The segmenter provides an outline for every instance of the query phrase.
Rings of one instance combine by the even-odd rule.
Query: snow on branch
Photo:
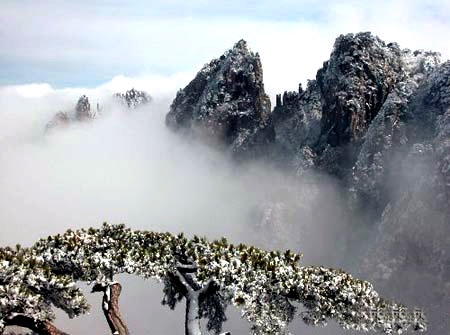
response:
[[[80,229],[40,240],[32,248],[34,257],[38,258],[55,273],[62,276],[69,275],[75,280],[94,282],[103,282],[116,274],[125,273],[159,280],[165,283],[163,302],[173,308],[182,298],[191,299],[195,292],[198,308],[192,318],[208,318],[208,327],[219,333],[227,305],[232,304],[241,309],[243,315],[250,323],[253,334],[281,334],[285,332],[289,323],[298,315],[309,325],[325,324],[329,320],[335,320],[344,328],[382,331],[386,333],[402,332],[409,328],[420,331],[425,330],[426,322],[423,314],[391,301],[381,298],[370,283],[355,278],[343,271],[316,266],[300,266],[301,255],[290,251],[268,251],[242,244],[234,245],[222,239],[211,242],[197,236],[190,239],[181,234],[177,236],[167,233],[131,230],[123,225],[104,225],[100,228]],[[307,310],[299,314],[296,309],[299,303]],[[49,318],[44,314],[43,319]]]

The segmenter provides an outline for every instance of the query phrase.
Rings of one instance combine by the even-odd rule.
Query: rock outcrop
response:
[[[450,143],[450,61],[434,68],[427,76],[421,78],[411,96],[403,95],[404,100],[399,99],[399,104],[404,104],[400,111],[394,114],[399,130],[399,137],[391,136],[392,140],[385,144],[377,153],[380,158],[376,164],[379,176],[373,181],[369,191],[364,192],[370,196],[382,194],[382,199],[375,198],[382,209],[381,217],[375,221],[376,238],[365,257],[364,271],[385,286],[387,290],[408,290],[413,295],[419,296],[424,305],[428,306],[433,335],[441,333],[450,326],[442,311],[450,305],[450,247],[450,191],[449,181]],[[371,125],[375,133],[377,123]],[[383,133],[383,127],[379,127],[378,133]],[[370,181],[371,172],[365,178]],[[363,207],[368,208],[367,202]]]
[[[47,123],[46,128],[46,132],[56,128],[64,127],[77,122],[85,122],[90,121],[94,119],[98,116],[99,109],[99,105],[97,103],[97,110],[92,110],[90,104],[89,99],[86,95],[82,95],[78,100],[75,107],[72,111],[61,111],[55,114],[55,116]]]
[[[358,140],[365,134],[371,122],[375,117],[391,91],[402,75],[401,62],[401,51],[397,44],[393,43],[387,45],[378,38],[373,36],[369,33],[361,33],[355,35],[351,34],[338,37],[329,61],[325,62],[322,69],[318,71],[316,80],[321,92],[323,104],[322,133],[326,138],[326,142],[332,146],[344,145],[349,142]]]
[[[151,102],[152,98],[149,94],[144,91],[140,91],[133,88],[132,89],[127,91],[124,93],[118,93],[114,94],[114,98],[116,98],[120,103],[129,108],[132,109],[139,108],[137,107],[143,106]]]
[[[382,138],[391,141],[393,137],[400,136],[398,115],[405,111],[405,105],[414,94],[419,84],[439,62],[438,53],[403,50],[395,43],[386,44],[369,33],[341,35],[336,41],[330,58],[318,72],[315,80],[309,81],[307,89],[296,92],[286,92],[277,96],[277,104],[272,114],[273,124],[275,130],[277,153],[284,155],[279,159],[293,164],[304,159],[304,148],[314,156],[313,166],[348,182],[352,179],[356,189],[367,187],[377,178],[376,171],[371,171],[368,183],[362,171],[367,171],[374,160],[380,159],[379,150],[384,145]],[[367,138],[374,139],[367,142]],[[376,144],[377,148],[371,148]],[[379,113],[383,114],[377,118]]]
[[[259,55],[250,52],[245,41],[241,40],[230,50],[220,57],[205,65],[192,81],[183,89],[179,91],[166,117],[166,125],[174,130],[197,136],[205,137],[219,145],[230,149],[234,157],[255,157],[262,151],[274,140],[274,134],[270,119],[271,106],[269,98],[264,91],[262,68]]]
[[[389,195],[394,190],[384,187],[391,184],[392,180],[397,180],[402,172],[398,168],[411,149],[414,143],[419,143],[426,138],[432,136],[434,125],[432,119],[438,115],[431,108],[430,104],[418,101],[423,94],[424,89],[435,70],[439,71],[437,66],[439,62],[437,54],[426,52],[411,52],[405,49],[402,53],[401,61],[402,67],[402,77],[394,87],[379,110],[376,117],[371,123],[363,139],[362,144],[359,148],[356,162],[353,164],[350,183],[352,196],[355,201],[369,202],[383,208],[389,201]],[[425,121],[424,115],[430,119]],[[430,113],[423,113],[426,109]]]
[[[286,92],[282,95],[277,95],[276,104],[271,116],[275,134],[274,148],[272,154],[275,159],[282,162],[281,165],[287,165],[293,167],[297,174],[301,174],[315,165],[316,153],[315,149],[321,137],[322,101],[319,88],[315,80],[310,80],[305,91],[300,84],[298,92]]]
[[[48,122],[46,126],[46,130],[49,130],[54,128],[58,128],[62,127],[67,126],[72,122],[71,118],[67,112],[64,112],[60,111],[54,115],[52,119]]]
[[[46,124],[46,131],[62,127],[81,122],[86,122],[91,121],[101,116],[105,112],[98,102],[94,109],[91,105],[89,99],[86,95],[82,95],[78,100],[73,110],[67,111],[61,111],[55,114],[53,118]],[[150,95],[144,91],[140,91],[133,88],[132,89],[123,93],[115,93],[112,97],[113,101],[123,106],[129,110],[133,110],[151,103],[152,99]],[[110,106],[111,101],[107,101],[105,105]]]
[[[79,98],[79,99],[76,105],[75,110],[75,116],[76,120],[81,121],[85,121],[90,120],[95,118],[97,113],[95,111],[91,110],[91,108],[88,97],[84,95]]]

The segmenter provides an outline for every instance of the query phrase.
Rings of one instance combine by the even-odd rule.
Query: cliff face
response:
[[[215,143],[230,149],[235,157],[249,156],[254,157],[269,143],[274,140],[273,129],[270,122],[271,107],[269,98],[264,91],[262,68],[259,56],[249,51],[246,42],[241,40],[230,50],[220,57],[205,65],[192,81],[183,89],[179,91],[166,117],[166,125],[174,130],[186,132],[207,138]]]
[[[323,68],[318,71],[316,80],[320,90],[323,102],[322,134],[324,134],[326,142],[333,146],[343,145],[351,141],[356,141],[364,135],[370,123],[375,117],[394,86],[403,75],[401,63],[401,51],[396,44],[386,44],[378,38],[373,36],[368,32],[355,35],[351,34],[338,37],[329,61],[325,62]]]
[[[333,176],[344,187],[346,211],[354,217],[352,224],[367,229],[370,233],[364,248],[357,250],[364,264],[360,269],[367,277],[388,290],[414,293],[419,288],[423,304],[429,311],[432,334],[438,334],[449,326],[442,311],[450,305],[450,248],[450,79],[450,62],[441,64],[437,53],[402,49],[395,43],[387,44],[369,33],[343,35],[337,38],[330,58],[317,73],[316,79],[308,81],[307,87],[277,95],[274,110],[269,112],[270,104],[263,89],[261,64],[258,57],[249,52],[242,41],[226,54],[203,68],[192,82],[178,94],[165,121],[171,129],[204,132],[235,153],[252,152],[252,157],[271,159],[293,175],[302,175],[310,171],[318,171]],[[272,219],[275,231],[279,229],[280,220],[271,218],[282,218],[295,211],[293,201],[270,201],[262,205],[261,213],[272,213],[262,224],[269,231]]]
[[[421,142],[430,140],[434,135],[436,126],[435,120],[439,113],[424,99],[424,95],[434,76],[442,70],[438,65],[438,58],[436,54],[425,52],[411,52],[407,50],[401,53],[402,78],[398,81],[389,94],[374,119],[370,124],[359,149],[356,161],[353,165],[350,181],[352,197],[356,201],[369,201],[383,208],[389,200],[389,195],[393,190],[388,187],[390,181],[402,177],[403,171],[399,168],[409,152],[423,146]]]
[[[377,152],[379,159],[372,163],[373,169],[365,176],[365,180],[370,181],[375,169],[379,171],[373,180],[369,189],[356,188],[359,192],[363,191],[377,201],[382,211],[375,223],[377,231],[375,240],[366,255],[363,270],[390,290],[408,290],[412,296],[417,296],[429,310],[432,334],[442,333],[450,326],[442,311],[450,307],[450,266],[450,205],[449,167],[450,157],[450,61],[434,68],[430,73],[421,79],[415,89],[411,90],[411,95],[396,100],[401,108],[391,109],[390,117],[396,121],[399,135],[392,137],[388,144],[384,136],[384,149]],[[370,131],[377,134],[390,133],[391,126],[387,131],[377,123],[373,123]],[[366,146],[371,143],[372,137],[367,137]],[[382,113],[384,122],[390,126],[392,121],[387,122]],[[371,205],[366,203],[363,208]]]
[[[380,153],[390,146],[392,141],[400,143],[402,129],[400,119],[408,118],[405,113],[409,99],[415,95],[418,87],[439,63],[438,53],[402,50],[394,43],[387,44],[368,33],[355,34],[343,35],[337,38],[330,58],[318,72],[315,80],[309,81],[306,90],[301,89],[297,92],[286,92],[277,96],[277,103],[272,115],[276,135],[277,155],[283,154],[282,160],[289,162],[297,169],[304,167],[294,162],[305,161],[304,152],[306,148],[313,153],[314,167],[333,175],[351,184],[356,189],[369,189],[378,177],[376,171],[367,172],[373,167],[374,161],[381,159]]]
[[[276,136],[274,152],[275,157],[279,157],[279,160],[283,160],[287,162],[292,162],[293,166],[297,172],[301,174],[305,169],[311,168],[314,164],[312,160],[316,158],[315,148],[321,137],[322,103],[322,98],[316,80],[308,81],[308,86],[304,91],[300,84],[298,92],[286,92],[282,95],[277,95],[277,102],[272,114],[272,118]]]

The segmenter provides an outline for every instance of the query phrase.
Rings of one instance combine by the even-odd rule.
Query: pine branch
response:
[[[5,325],[8,326],[17,326],[27,328],[38,334],[43,335],[70,335],[62,331],[57,328],[51,323],[47,321],[36,320],[28,316],[19,314],[11,318],[6,320]]]

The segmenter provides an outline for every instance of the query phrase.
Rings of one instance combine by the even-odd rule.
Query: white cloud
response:
[[[25,82],[27,70],[31,81],[56,82],[70,82],[93,86],[120,74],[136,77],[150,74],[173,75],[180,72],[193,73],[212,58],[219,56],[241,38],[246,39],[253,50],[262,55],[266,86],[271,95],[286,89],[295,89],[298,83],[314,78],[316,71],[329,56],[334,39],[340,34],[349,32],[372,31],[388,42],[397,41],[402,47],[430,49],[442,52],[445,59],[450,57],[450,48],[447,39],[450,23],[445,19],[450,13],[448,4],[443,1],[401,1],[353,2],[325,1],[318,5],[311,1],[301,2],[287,1],[277,2],[265,1],[238,6],[235,2],[205,5],[201,0],[188,5],[175,1],[164,3],[125,5],[117,2],[83,3],[46,1],[42,2],[8,2],[4,4],[0,16],[0,61],[4,66],[7,80],[14,82],[16,73],[21,73],[20,80]]]

